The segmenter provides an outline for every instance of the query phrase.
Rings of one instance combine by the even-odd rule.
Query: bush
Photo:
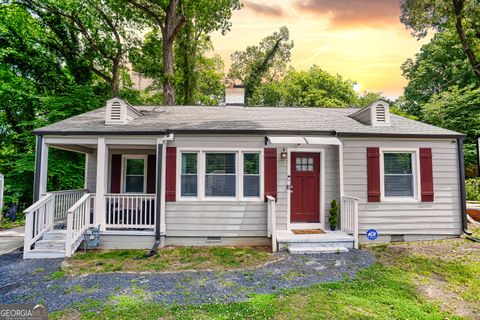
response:
[[[466,182],[466,196],[467,200],[472,201],[480,201],[480,178],[475,178],[471,179],[467,179]]]
[[[338,218],[339,208],[337,201],[334,199],[333,199],[330,204],[331,208],[329,210],[329,216],[328,220],[330,225],[332,228],[336,228],[338,222]]]

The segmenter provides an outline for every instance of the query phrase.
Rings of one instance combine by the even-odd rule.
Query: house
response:
[[[462,134],[415,121],[390,113],[388,102],[378,101],[365,108],[307,108],[215,106],[133,106],[118,98],[107,101],[106,107],[79,115],[33,131],[37,137],[35,183],[35,203],[26,210],[25,258],[71,256],[88,234],[88,227],[98,226],[100,230],[100,248],[148,248],[171,245],[272,245],[273,250],[287,248],[292,252],[338,251],[356,247],[360,243],[440,239],[459,236],[465,226],[465,197],[463,169]],[[46,190],[49,148],[56,148],[85,154],[85,170],[84,189],[63,191]],[[330,203],[334,198],[340,203],[340,217],[336,232],[329,231],[328,218]],[[307,230],[324,229],[324,234],[297,234],[291,230]]]

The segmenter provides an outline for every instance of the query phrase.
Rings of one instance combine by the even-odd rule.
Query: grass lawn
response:
[[[135,272],[150,271],[170,271],[193,270],[204,270],[208,269],[218,271],[229,269],[235,269],[259,266],[275,258],[269,252],[269,248],[263,247],[251,248],[247,247],[243,248],[217,247],[169,247],[159,250],[156,256],[146,259],[141,259],[135,260],[135,258],[140,258],[149,251],[143,250],[92,250],[85,253],[81,252],[81,250],[72,257],[64,262],[63,269],[68,275],[76,275],[88,273],[122,271]]]
[[[377,262],[369,268],[361,271],[355,279],[346,279],[339,282],[317,285],[307,288],[284,291],[277,294],[256,295],[242,303],[213,304],[197,306],[165,306],[151,301],[149,295],[140,289],[131,295],[112,295],[109,302],[86,301],[66,310],[54,313],[52,319],[176,319],[366,319],[475,319],[480,313],[480,245],[461,239],[376,246],[369,248],[377,257]],[[103,253],[87,253],[99,255]],[[227,258],[217,258],[223,261]]]

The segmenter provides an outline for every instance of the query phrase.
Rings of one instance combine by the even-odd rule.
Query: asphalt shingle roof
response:
[[[126,124],[105,125],[105,107],[76,116],[36,130],[35,134],[153,134],[167,132],[203,132],[207,131],[216,132],[257,133],[313,133],[337,133],[341,135],[420,135],[453,137],[462,136],[458,133],[392,114],[390,126],[372,126],[364,124],[350,117],[358,108],[322,108],[266,107],[237,107],[173,106],[133,106],[143,115]]]

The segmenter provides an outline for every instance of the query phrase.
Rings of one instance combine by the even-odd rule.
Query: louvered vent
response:
[[[113,102],[111,106],[110,120],[113,121],[120,121],[121,119],[121,109],[122,107],[120,103],[118,102]]]
[[[385,106],[380,104],[376,106],[376,122],[379,123],[385,123],[386,121],[386,113]]]

